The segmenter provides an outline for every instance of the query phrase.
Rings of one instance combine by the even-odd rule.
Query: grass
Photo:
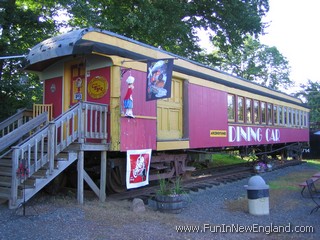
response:
[[[313,166],[318,170],[320,170],[320,159],[317,159],[313,160],[306,160],[308,164],[312,165]]]
[[[211,160],[213,165],[228,165],[240,163],[244,163],[248,161],[246,161],[240,157],[235,155],[229,154],[213,154],[212,156],[212,160]]]
[[[216,167],[230,165],[240,163],[246,163],[247,161],[243,159],[239,156],[231,154],[223,153],[216,153],[214,154],[205,154],[205,159],[201,159],[201,157],[199,157],[200,159],[195,161],[193,165],[195,167],[198,169],[209,167]]]

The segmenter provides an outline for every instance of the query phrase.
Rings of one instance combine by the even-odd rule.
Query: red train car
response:
[[[157,179],[161,173],[163,177],[170,177],[184,172],[186,168],[186,158],[189,150],[204,150],[238,149],[244,153],[254,149],[274,153],[279,149],[284,156],[294,152],[300,156],[300,147],[292,148],[293,144],[298,146],[309,141],[309,124],[308,120],[309,108],[298,99],[291,96],[214,69],[142,43],[107,31],[88,28],[77,30],[48,39],[33,47],[27,57],[26,71],[37,73],[44,83],[44,104],[52,104],[54,121],[80,104],[96,104],[107,107],[106,119],[103,111],[89,110],[83,115],[71,118],[78,127],[71,130],[61,129],[59,135],[64,136],[71,131],[91,132],[91,136],[75,138],[72,143],[80,144],[86,158],[84,166],[100,156],[93,153],[102,152],[101,159],[107,159],[107,184],[110,189],[117,191],[125,186],[126,180],[127,156],[129,151],[152,150],[151,164],[156,173],[149,176],[149,180]],[[129,83],[134,78],[132,91],[133,105],[133,117],[128,116],[127,108],[125,109],[124,100],[131,100],[127,94]],[[159,170],[169,167],[168,172]],[[106,134],[97,134],[104,129]],[[86,105],[82,105],[81,110],[86,109]],[[105,176],[103,164],[101,171]],[[92,127],[95,122],[99,123]]]

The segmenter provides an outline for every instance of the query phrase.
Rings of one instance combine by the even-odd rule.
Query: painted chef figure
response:
[[[126,110],[125,116],[130,118],[134,118],[133,113],[133,100],[132,95],[134,87],[133,84],[135,80],[135,78],[131,76],[129,76],[126,81],[128,85],[128,88],[126,94],[124,98],[124,107]]]
[[[142,154],[137,158],[136,163],[136,165],[134,169],[133,170],[133,177],[136,178],[141,175],[142,181],[145,181],[146,176],[146,172],[145,159]]]

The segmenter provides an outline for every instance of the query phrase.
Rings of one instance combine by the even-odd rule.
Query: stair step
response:
[[[19,185],[19,189],[24,189],[24,188],[26,189],[31,188],[35,188],[36,184],[36,179],[32,178],[29,178],[21,184]]]
[[[40,169],[32,175],[32,178],[46,178],[49,172],[49,170],[47,169]]]
[[[11,185],[11,177],[5,176],[0,176],[0,186],[3,187],[10,187]]]
[[[1,159],[0,160],[0,167],[4,166],[5,167],[11,167],[12,165],[12,159],[10,158],[3,158]]]
[[[1,160],[2,159],[12,159],[12,153],[10,152],[9,154],[2,156]]]
[[[12,176],[12,171],[10,167],[5,167],[1,166],[0,169],[0,176]]]
[[[9,187],[10,189],[12,182],[11,184],[12,178],[10,177],[4,176],[0,176],[0,187]],[[36,180],[32,178],[29,178],[24,181],[24,182],[20,184],[22,187],[22,189],[25,184],[26,188],[34,188],[35,186],[35,182]]]
[[[67,161],[68,159],[68,153],[66,152],[62,152],[58,154],[55,158],[56,161]]]
[[[59,167],[59,163],[56,159],[54,162],[54,169],[58,169]],[[47,171],[50,167],[49,168],[49,163],[47,163],[40,169],[47,169]]]
[[[5,187],[0,187],[0,195],[1,197],[5,197],[6,199],[10,198],[11,194],[11,188]]]
[[[2,193],[0,189],[0,199],[4,199],[9,200],[11,196],[11,194],[6,193]]]
[[[0,187],[0,198],[9,199],[11,198],[11,188],[5,187]],[[22,198],[23,194],[23,191],[20,189],[18,189],[18,198]]]

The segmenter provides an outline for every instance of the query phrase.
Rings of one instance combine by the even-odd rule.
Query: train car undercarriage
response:
[[[257,146],[249,146],[234,148],[199,149],[170,152],[157,152],[153,153],[150,167],[149,178],[150,184],[157,184],[157,180],[165,178],[166,179],[170,179],[179,176],[184,176],[189,174],[197,169],[193,166],[194,162],[199,162],[201,159],[200,154],[210,155],[222,152],[237,155],[244,158],[255,156],[254,161],[248,161],[248,164],[254,164],[255,161],[261,161],[265,162],[279,160],[277,161],[282,161],[290,159],[297,160],[301,160],[304,146],[302,143],[292,143],[288,144],[265,145]],[[126,158],[123,154],[122,156],[109,156],[107,163],[107,194],[119,193],[127,191],[126,182]],[[62,187],[68,187],[75,188],[77,185],[77,175],[76,164],[71,166],[58,178],[48,186],[46,187],[46,191],[50,193],[55,193]],[[85,169],[93,180],[99,185],[100,167],[99,155],[93,152],[89,152],[85,154]]]

